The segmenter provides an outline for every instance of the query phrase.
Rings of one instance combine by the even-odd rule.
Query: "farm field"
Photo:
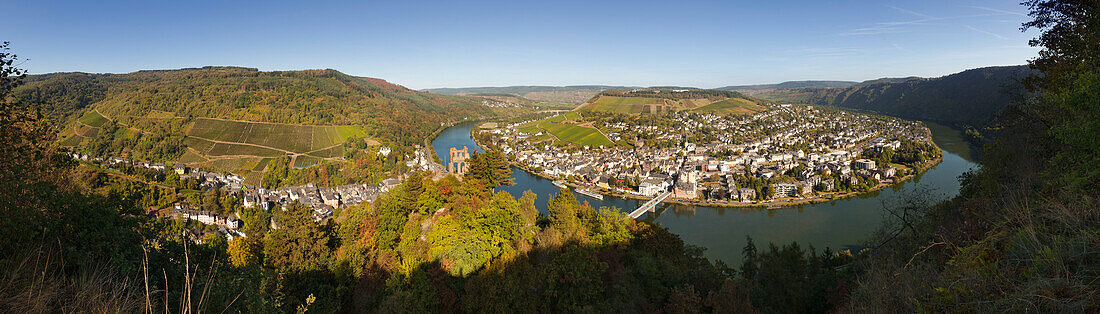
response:
[[[317,164],[322,160],[319,158],[307,155],[299,155],[294,158],[293,167],[298,168],[304,168],[312,166]]]
[[[229,172],[237,174],[243,173],[244,171],[248,171],[256,166],[260,162],[261,158],[255,157],[241,157],[239,158],[228,158],[213,160],[206,163],[208,165],[222,172]]]
[[[337,145],[353,137],[365,137],[366,133],[361,128],[354,126],[308,126],[221,120],[200,118],[195,120],[194,124],[188,132],[189,136],[210,140],[228,142],[252,144],[297,153],[304,153]]]
[[[657,98],[633,97],[607,96],[600,96],[597,100],[583,107],[582,110],[589,111],[599,111],[619,113],[636,113],[649,112],[650,105],[665,106],[665,100]]]
[[[549,132],[560,140],[586,146],[596,147],[601,145],[607,147],[615,145],[601,133],[597,130],[593,128],[565,124],[544,122],[538,125]]]
[[[283,152],[271,149],[260,147],[247,145],[220,143],[215,143],[205,154],[209,156],[220,156],[245,155],[267,157],[277,157],[285,154]]]
[[[594,128],[563,123],[563,122],[576,120],[581,118],[580,114],[576,112],[568,112],[561,115],[558,115],[520,125],[517,129],[522,132],[534,135],[540,131],[545,131],[550,134],[531,138],[531,142],[539,142],[546,139],[555,138],[561,141],[584,146],[597,147],[601,145],[607,147],[612,146],[615,144],[596,129]]]
[[[727,114],[731,113],[741,115],[753,114],[759,112],[764,111],[766,108],[755,103],[749,100],[743,99],[730,98],[704,106],[694,110],[696,111],[717,114]]]
[[[184,154],[180,157],[178,161],[182,163],[188,164],[206,162],[207,159],[191,150],[186,150]]]
[[[605,95],[599,97],[594,101],[586,105],[580,110],[585,111],[596,111],[633,114],[636,113],[660,113],[678,110],[690,110],[707,106],[715,102],[708,99],[679,99],[679,100],[643,97],[609,96]],[[748,102],[752,102],[747,100],[742,100]]]
[[[97,112],[93,110],[89,110],[84,115],[79,118],[79,121],[84,124],[93,127],[101,127],[106,124],[109,120],[101,115]]]
[[[335,146],[333,147],[308,153],[308,155],[321,158],[334,158],[343,156],[344,152],[343,146]]]

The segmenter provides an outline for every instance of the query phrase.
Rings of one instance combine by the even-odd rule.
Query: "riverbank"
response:
[[[893,178],[890,183],[880,183],[870,189],[865,191],[837,192],[800,198],[784,198],[747,203],[743,202],[717,201],[702,201],[691,199],[674,198],[670,197],[666,199],[664,203],[695,206],[731,208],[750,208],[757,207],[766,208],[810,205],[848,199],[875,192],[903,183],[927,171],[943,161],[944,151],[932,140],[931,145],[939,152],[937,158],[927,161],[918,167],[914,167],[910,173],[904,176]],[[513,160],[509,160],[510,165],[535,177],[551,181],[563,180],[566,185],[573,189],[582,188],[607,196],[633,200],[650,200],[647,196],[600,188],[595,186],[584,185],[545,175],[540,172],[536,172],[522,164]],[[471,127],[470,136],[475,144],[482,148],[487,147],[482,143],[478,142],[478,137],[473,133],[479,130]]]

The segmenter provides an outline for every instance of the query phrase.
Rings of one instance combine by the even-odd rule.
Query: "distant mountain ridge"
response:
[[[640,87],[625,86],[591,85],[551,86],[533,86],[484,87],[450,88],[442,88],[424,89],[423,91],[437,94],[452,95],[497,94],[510,94],[534,100],[573,103],[578,104],[583,103],[602,91],[612,89],[632,89]]]
[[[1021,90],[1019,80],[1036,72],[1025,65],[987,67],[972,69],[936,78],[923,78],[917,77],[876,79],[841,88],[785,88],[765,91],[752,96],[773,101],[833,106],[852,109],[873,111],[910,119],[938,121],[956,126],[985,126],[1016,96],[1011,92]]]
[[[780,83],[772,84],[742,85],[720,87],[716,89],[735,91],[751,91],[773,89],[796,88],[840,88],[852,86],[857,84],[860,82],[848,81],[827,81],[808,80],[804,81],[788,81]]]

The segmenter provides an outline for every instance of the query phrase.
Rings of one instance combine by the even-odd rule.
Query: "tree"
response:
[[[511,166],[501,151],[497,150],[491,150],[484,153],[473,153],[467,161],[469,168],[467,175],[486,183],[489,188],[494,188],[499,186],[516,184],[512,177]]]
[[[548,209],[551,228],[555,229],[567,237],[573,236],[579,226],[577,219],[577,213],[578,203],[575,196],[572,192],[565,188],[562,188],[559,193],[551,197],[548,205]]]
[[[0,258],[36,238],[35,226],[40,224],[41,206],[43,202],[54,198],[52,188],[62,183],[72,164],[66,161],[51,144],[54,138],[53,128],[32,106],[12,97],[12,90],[21,85],[26,76],[26,71],[15,67],[16,55],[10,52],[9,43],[4,41],[0,46],[0,131],[0,192],[0,224],[0,230],[6,240],[0,243]]]
[[[1021,30],[1040,29],[1041,35],[1028,43],[1034,47],[1042,47],[1038,57],[1028,62],[1032,67],[1043,72],[1044,76],[1030,78],[1030,87],[1050,90],[1071,84],[1079,73],[1100,68],[1100,31],[1100,4],[1094,1],[1064,0],[1029,0],[1022,3],[1030,9],[1029,15],[1033,20],[1023,24]]]
[[[1054,0],[1032,0],[1022,3],[1030,8],[1029,16],[1035,19],[1024,24],[1022,30],[1034,28],[1042,31],[1040,36],[1030,41],[1030,45],[1043,48],[1037,57],[1029,62],[1032,67],[1041,71],[1043,75],[1029,78],[1029,87],[1046,92],[1031,103],[1031,108],[1025,108],[1021,124],[1034,120],[1041,121],[1054,145],[1045,149],[1053,152],[1053,157],[1047,167],[1050,171],[1049,176],[1063,179],[1061,183],[1077,188],[1095,191],[1100,189],[1100,150],[1100,126],[1096,122],[1100,117],[1100,46],[1100,4],[1094,1]]]
[[[312,212],[310,208],[296,201],[287,206],[286,210],[277,212],[274,218],[279,228],[269,232],[264,242],[265,265],[276,268],[289,268],[303,270],[309,270],[318,269],[323,266],[330,253],[329,242],[329,237],[313,219]]]
[[[420,213],[429,215],[433,213],[444,206],[446,201],[442,193],[436,184],[429,183],[424,185],[424,189],[417,201],[418,208]]]
[[[751,237],[746,236],[747,243],[742,252],[743,263],[741,269],[742,278],[749,279],[754,279],[757,274],[757,249]]]

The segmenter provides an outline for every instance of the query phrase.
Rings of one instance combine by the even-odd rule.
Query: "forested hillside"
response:
[[[438,95],[414,91],[379,79],[353,77],[334,70],[320,70],[264,72],[249,68],[229,67],[207,67],[195,69],[144,71],[124,74],[59,73],[29,76],[25,85],[14,92],[16,96],[41,106],[51,117],[63,121],[92,109],[115,121],[139,129],[164,128],[166,121],[173,133],[182,134],[182,128],[194,118],[203,117],[245,121],[311,125],[356,125],[364,127],[370,136],[386,141],[406,144],[420,141],[443,122],[468,117],[475,118],[494,114],[474,98]]]
[[[792,88],[768,90],[753,96],[775,101],[824,105],[879,112],[911,119],[939,121],[959,127],[968,126],[984,126],[1010,102],[1025,95],[1020,80],[1036,72],[1025,66],[1007,66],[972,69],[938,78],[918,78],[882,79],[867,81],[845,88]]]
[[[411,90],[381,79],[354,77],[332,70],[285,71],[266,72],[241,67],[205,67],[192,69],[145,71],[123,74],[58,73],[28,76],[24,85],[13,92],[14,97],[36,108],[57,126],[59,144],[92,157],[120,157],[143,161],[170,163],[180,162],[192,167],[242,176],[247,184],[259,186],[264,177],[287,184],[315,183],[325,185],[380,181],[385,173],[401,167],[404,156],[410,155],[413,148],[445,123],[501,115],[510,115],[535,110],[533,106],[498,108],[487,106],[482,98],[431,94]],[[389,146],[396,154],[377,157],[379,146]],[[291,169],[274,169],[275,165],[285,165]]]

